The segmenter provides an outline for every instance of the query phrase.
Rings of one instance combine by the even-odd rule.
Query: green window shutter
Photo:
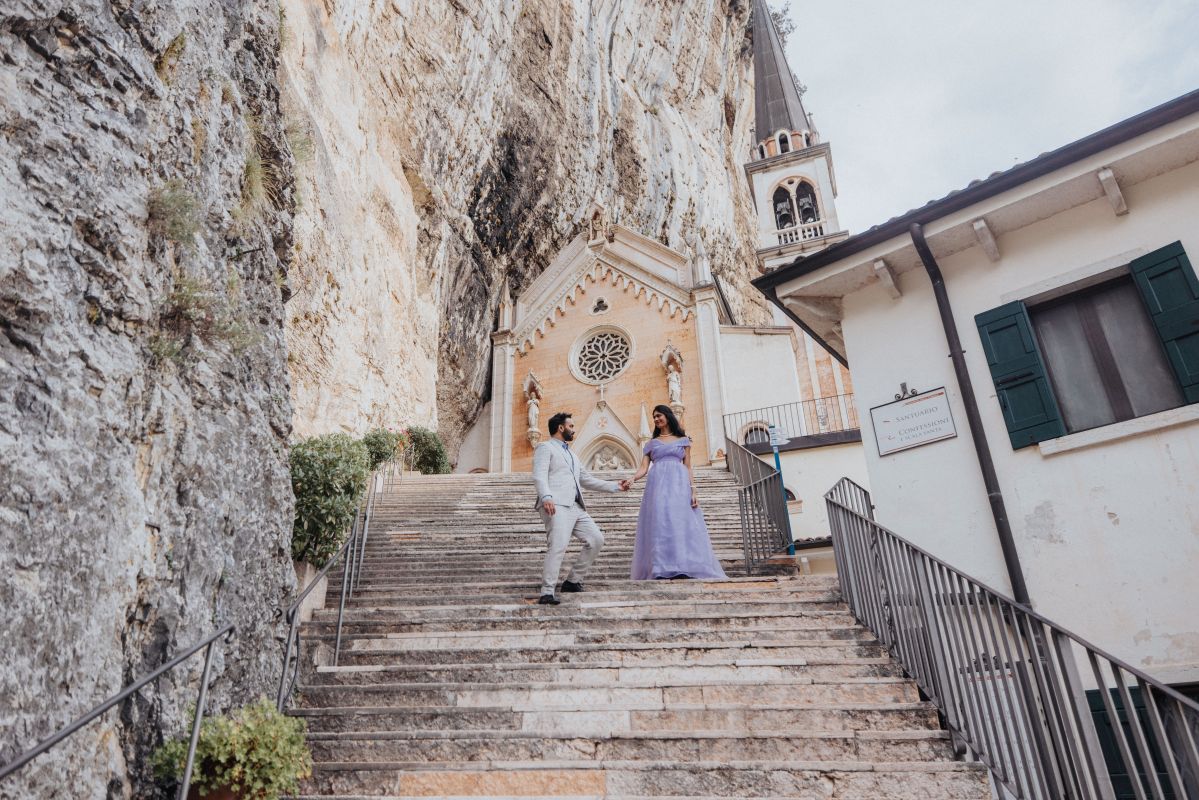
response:
[[[1162,341],[1168,359],[1188,403],[1199,402],[1199,281],[1179,241],[1130,262],[1130,272],[1147,306],[1151,319]]]
[[[975,320],[1013,448],[1017,449],[1066,434],[1065,426],[1052,391],[1026,308],[1022,302],[1016,301],[977,315]]]

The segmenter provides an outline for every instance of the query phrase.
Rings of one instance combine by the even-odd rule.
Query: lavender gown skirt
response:
[[[688,471],[683,462],[686,447],[692,443],[685,437],[671,443],[652,438],[646,445],[644,451],[652,460],[639,513],[631,576],[635,580],[688,576],[693,578],[726,579],[725,574],[714,554],[701,509],[690,507],[691,492]]]

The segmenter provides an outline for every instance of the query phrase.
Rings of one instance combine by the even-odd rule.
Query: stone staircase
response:
[[[608,541],[581,594],[563,595],[560,607],[535,605],[545,536],[533,504],[531,477],[521,474],[407,477],[378,496],[359,589],[347,604],[339,666],[327,666],[331,659],[340,575],[332,576],[329,605],[302,632],[315,664],[307,665],[293,713],[306,719],[316,768],[302,798],[352,798],[826,798],[834,800],[989,798],[986,774],[978,765],[956,762],[933,709],[841,603],[835,579],[824,576],[735,577],[728,582],[628,581],[640,488],[618,495],[590,493],[587,500]],[[739,574],[740,538],[736,486],[723,470],[700,469],[696,481],[716,548],[731,576]]]

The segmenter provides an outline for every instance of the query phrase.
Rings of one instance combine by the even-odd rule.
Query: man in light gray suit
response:
[[[614,482],[598,479],[591,475],[568,448],[574,437],[574,424],[569,413],[561,412],[550,418],[548,425],[550,439],[538,446],[534,454],[533,475],[538,496],[535,506],[540,512],[547,531],[547,548],[539,604],[556,605],[560,602],[555,595],[557,581],[564,556],[572,534],[583,540],[583,548],[561,588],[563,592],[579,592],[583,590],[582,579],[585,572],[595,560],[604,542],[602,532],[587,511],[581,493],[582,488],[613,492],[629,489],[629,481]]]

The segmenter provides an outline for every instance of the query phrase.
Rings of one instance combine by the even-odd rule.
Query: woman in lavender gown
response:
[[[699,507],[690,460],[691,441],[685,434],[669,406],[657,405],[653,411],[654,436],[645,446],[643,459],[630,484],[649,473],[639,513],[631,576],[635,580],[683,578],[726,579],[725,574],[714,554],[702,512]]]

